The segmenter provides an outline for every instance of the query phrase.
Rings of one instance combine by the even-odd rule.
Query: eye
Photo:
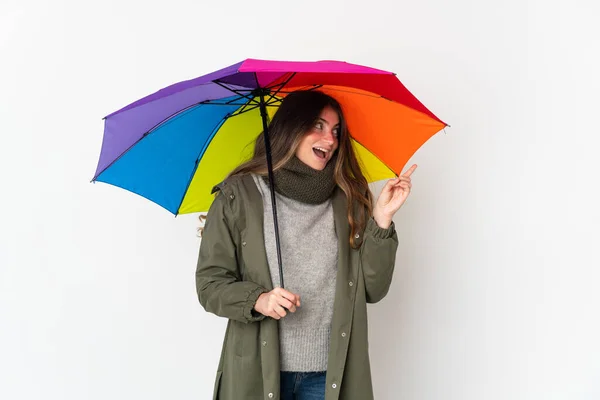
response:
[[[315,127],[315,128],[319,129],[323,129],[323,122],[320,121],[316,122]]]
[[[335,127],[337,128],[334,128],[332,132],[333,132],[333,134],[336,138],[339,137],[339,127]]]

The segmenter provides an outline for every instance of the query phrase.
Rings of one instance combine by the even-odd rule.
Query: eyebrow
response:
[[[328,121],[321,117],[317,117],[319,118],[316,120],[324,122],[329,125],[329,121]],[[338,123],[334,125],[334,127],[336,126],[340,126],[340,123]]]

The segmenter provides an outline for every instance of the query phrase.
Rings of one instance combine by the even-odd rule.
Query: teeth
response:
[[[326,153],[329,151],[325,149],[320,147],[315,147],[315,149],[320,150]]]

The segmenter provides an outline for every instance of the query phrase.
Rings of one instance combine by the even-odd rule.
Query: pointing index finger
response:
[[[401,176],[410,177],[415,170],[416,170],[417,166],[418,165],[414,164]]]

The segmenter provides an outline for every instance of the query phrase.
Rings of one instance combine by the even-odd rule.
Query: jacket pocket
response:
[[[217,377],[216,377],[213,395],[213,400],[218,400],[220,396],[219,397],[220,387],[220,383],[223,371],[218,371],[217,373]]]

